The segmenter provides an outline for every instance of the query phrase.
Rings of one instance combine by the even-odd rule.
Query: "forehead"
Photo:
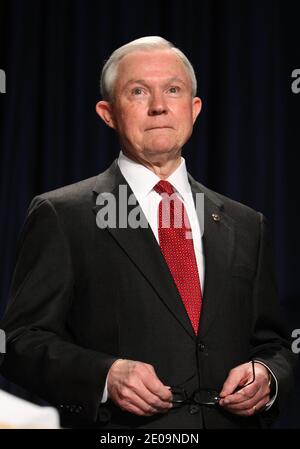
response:
[[[176,78],[176,77],[187,83],[191,82],[188,74],[187,69],[179,57],[171,50],[165,49],[167,50],[135,51],[128,54],[122,58],[119,64],[116,83],[121,85],[129,80],[137,80],[142,79],[149,80],[153,79]]]

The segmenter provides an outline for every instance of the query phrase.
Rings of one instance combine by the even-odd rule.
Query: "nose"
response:
[[[148,112],[150,116],[154,116],[164,114],[168,113],[167,112],[167,106],[166,101],[163,95],[163,93],[153,92],[150,99],[149,106],[149,110]]]

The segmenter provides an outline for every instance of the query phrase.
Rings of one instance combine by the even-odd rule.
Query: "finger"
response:
[[[252,399],[257,402],[261,400],[261,398],[267,397],[269,401],[270,391],[270,387],[259,379],[249,386],[243,388],[239,390],[235,393],[231,395],[228,395],[225,399],[220,401],[220,405],[237,404],[246,402]]]
[[[121,410],[132,413],[139,416],[152,416],[154,413],[149,412],[145,411],[145,409],[138,406],[129,401],[127,402],[122,402],[118,403],[118,407],[119,406]]]
[[[249,399],[245,401],[238,403],[228,403],[224,405],[224,408],[229,411],[241,411],[245,410],[246,411],[252,408],[261,402],[266,403],[269,401],[269,396],[267,393],[263,393],[262,390],[259,390],[256,395]]]
[[[220,405],[225,407],[228,406],[233,407],[237,406],[240,408],[249,406],[250,407],[255,404],[259,402],[263,397],[268,397],[268,392],[263,388],[262,388],[260,384],[254,384],[250,386],[243,389],[232,395],[230,395],[220,401]]]
[[[235,390],[239,387],[241,387],[247,383],[249,379],[249,365],[247,364],[246,364],[238,366],[230,371],[228,376],[224,383],[224,384],[220,393],[220,397],[224,397],[234,393]]]
[[[237,391],[237,392],[227,396],[223,399],[220,401],[220,405],[237,404],[247,401],[255,396],[259,390],[259,386],[254,384],[251,385],[251,386],[243,388]]]
[[[143,394],[142,398],[146,403],[160,411],[164,411],[167,410],[172,407],[172,394],[170,394],[170,398],[166,400],[162,400],[158,394],[155,394],[151,391],[147,389],[143,390]]]
[[[152,393],[147,387],[142,379],[138,378],[134,378],[125,386],[121,389],[119,393],[120,397],[131,401],[131,402],[135,399],[139,398],[140,401],[138,402],[139,406],[143,408],[144,406],[149,407],[153,409],[153,411],[164,411],[169,409],[172,404],[171,404],[170,400],[166,401],[162,401],[159,396]]]
[[[166,387],[162,384],[155,381],[153,382],[149,381],[151,382],[149,384],[148,382],[144,384],[148,391],[159,399],[160,401],[165,402],[170,402],[172,399],[172,392]]]
[[[170,389],[171,388],[164,385],[157,376],[154,369],[152,365],[145,364],[147,369],[149,370],[149,375],[142,378],[143,383],[147,390],[162,401],[165,402],[170,402],[172,399],[172,394]]]
[[[224,384],[220,393],[220,397],[225,397],[232,394],[237,387],[239,383],[239,381],[233,378],[229,377],[228,377],[224,383]]]
[[[227,408],[226,406],[226,410],[231,413],[241,416],[252,416],[262,411],[265,407],[268,401],[265,399],[263,399],[256,404],[250,405],[252,406],[244,409],[239,410],[237,410],[234,408],[229,407]]]
[[[254,407],[254,406],[258,407],[258,404],[262,403],[266,404],[268,401],[268,396],[264,394],[263,398],[261,395],[256,395],[256,396],[248,400],[241,403],[232,403],[227,406],[227,409],[238,411],[248,410]]]
[[[129,389],[125,389],[122,393],[119,398],[118,405],[124,410],[143,416],[150,416],[157,413],[163,413],[169,410],[166,408],[162,408],[154,406],[146,401],[136,393]]]
[[[171,392],[166,388],[156,376],[154,370],[145,370],[145,366],[141,366],[139,371],[136,375],[131,377],[130,380],[127,380],[126,384],[123,388],[126,394],[130,396],[130,392],[134,393],[137,396],[145,403],[157,411],[164,411],[168,410],[172,406],[171,402],[172,396]],[[166,400],[162,400],[163,393],[165,392]],[[162,394],[162,389],[165,390]]]
[[[172,406],[171,400],[172,398],[172,394],[170,398],[170,399],[165,401],[161,400],[159,396],[153,393],[145,387],[144,389],[139,391],[138,394],[141,399],[149,406],[156,409],[159,412],[163,412],[169,410]]]
[[[108,386],[110,397],[118,405],[127,409],[133,407],[136,413],[138,408],[140,413],[147,413],[162,412],[168,410],[172,405],[171,403],[172,395],[169,389],[163,385],[156,375],[154,369],[151,365],[140,362],[125,360],[120,360],[113,365],[110,371]],[[137,402],[137,396],[141,400]]]

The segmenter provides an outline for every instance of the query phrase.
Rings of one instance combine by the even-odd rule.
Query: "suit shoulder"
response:
[[[59,188],[36,196],[33,199],[30,206],[30,210],[38,208],[45,203],[50,203],[56,208],[64,207],[67,206],[74,207],[81,204],[87,203],[91,203],[93,200],[93,188],[96,182],[97,176],[95,176],[90,178],[65,186]]]
[[[58,209],[72,208],[76,209],[76,206],[80,206],[81,209],[83,205],[95,204],[95,194],[99,193],[98,189],[101,184],[108,185],[108,181],[114,178],[117,167],[117,161],[115,160],[105,171],[97,175],[84,180],[38,195],[31,201],[30,210],[33,207],[38,207],[42,204],[47,203]]]
[[[59,216],[61,220],[65,222],[83,219],[91,215],[86,213],[89,212],[96,206],[96,197],[99,192],[99,186],[103,185],[107,185],[107,181],[112,179],[117,166],[117,161],[113,161],[115,162],[105,171],[95,176],[41,194],[34,197],[29,206],[27,213],[27,217],[34,217],[38,211],[39,214],[44,213],[48,216],[54,213],[55,215]]]
[[[212,190],[194,180],[193,179],[194,186],[197,185],[197,189],[204,193],[207,198],[211,201],[222,211],[228,215],[232,218],[240,222],[259,222],[263,219],[263,215],[258,211],[244,204]]]
[[[260,221],[262,216],[261,212],[258,211],[242,203],[232,199],[224,195],[218,193],[214,193],[219,197],[223,204],[224,210],[225,211],[234,218],[240,218],[251,219],[256,221],[258,220]]]

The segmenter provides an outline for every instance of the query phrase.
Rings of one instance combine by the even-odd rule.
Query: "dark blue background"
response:
[[[4,312],[14,265],[17,240],[29,202],[34,195],[97,174],[107,167],[119,151],[117,139],[96,116],[94,108],[99,98],[99,74],[103,62],[115,48],[133,39],[146,35],[162,35],[182,49],[194,64],[199,83],[198,92],[203,101],[203,109],[192,137],[184,152],[188,167],[193,176],[211,188],[263,212],[269,220],[273,236],[275,260],[280,298],[288,321],[289,331],[300,328],[300,310],[298,278],[300,240],[299,231],[298,169],[300,96],[291,92],[292,70],[300,68],[299,31],[300,3],[295,1],[258,0],[187,0],[117,1],[9,0],[0,3],[0,68],[7,72],[7,93],[0,96],[0,252],[2,261],[0,275],[0,315]],[[298,385],[289,408],[277,425],[283,427],[300,427],[300,391]],[[1,386],[28,398],[35,399],[1,379]]]

